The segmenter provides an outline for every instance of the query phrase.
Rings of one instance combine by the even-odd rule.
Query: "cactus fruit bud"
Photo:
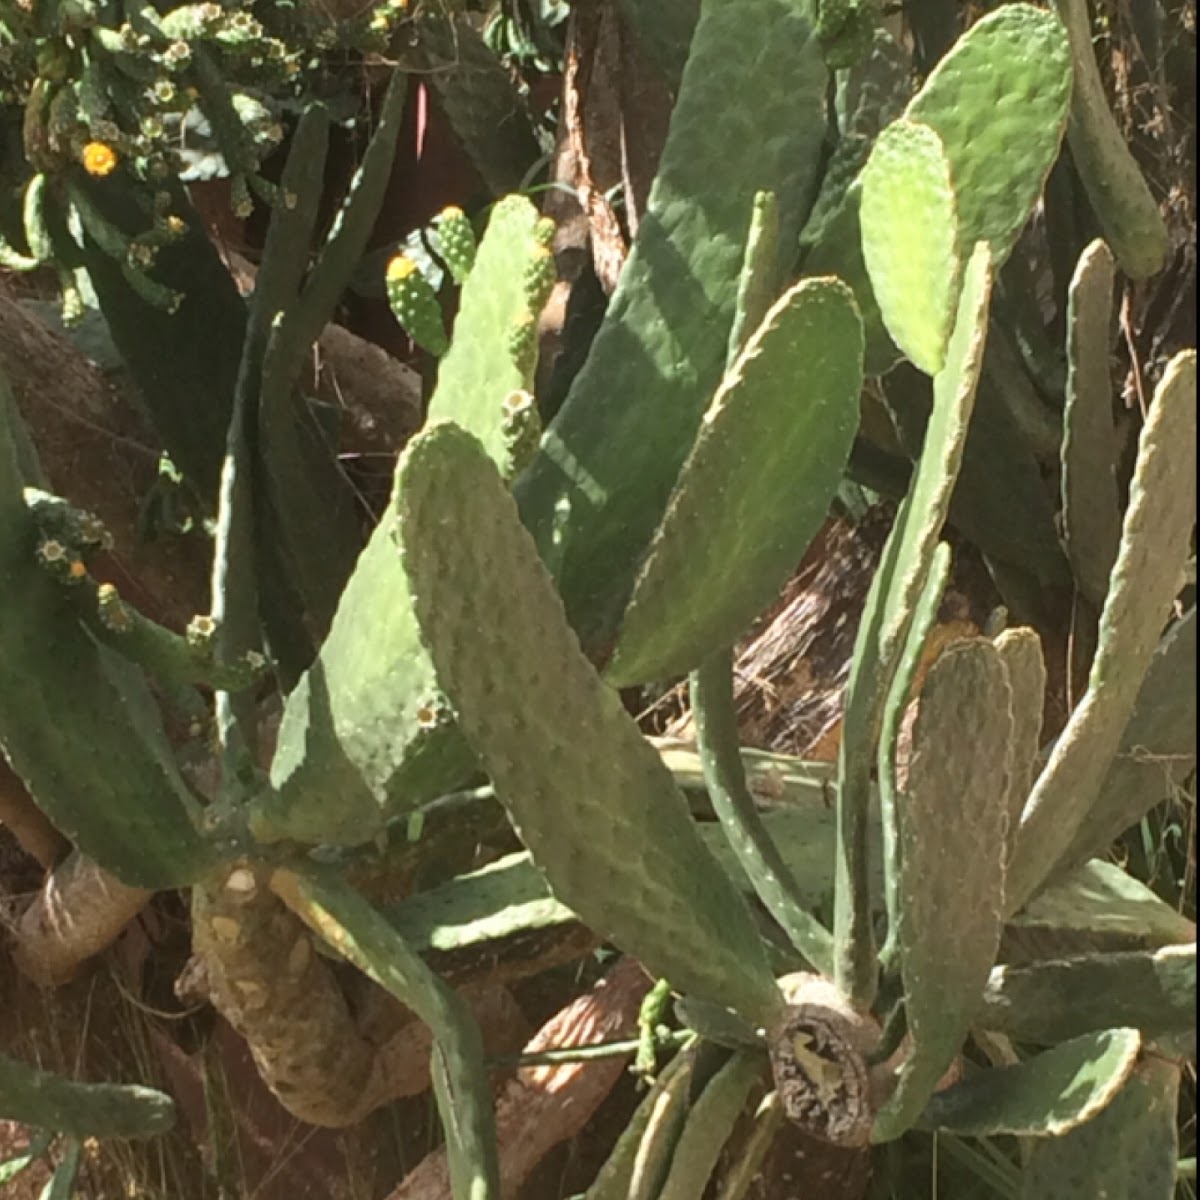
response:
[[[456,206],[447,206],[434,221],[435,247],[455,282],[462,285],[474,264],[477,251],[477,240],[471,223],[462,210]]]
[[[440,306],[435,292],[412,259],[402,254],[392,258],[387,267],[386,282],[389,303],[396,318],[415,343],[437,358],[443,355],[449,347]]]
[[[505,441],[505,460],[500,464],[503,476],[508,479],[515,478],[528,464],[538,449],[542,433],[540,415],[533,396],[528,390],[518,389],[510,393],[503,402],[503,434]]]
[[[525,274],[525,293],[530,312],[536,315],[545,307],[557,278],[557,266],[552,252],[545,245],[539,244],[528,264]]]

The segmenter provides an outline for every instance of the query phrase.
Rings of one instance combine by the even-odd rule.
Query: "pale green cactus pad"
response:
[[[992,970],[976,1021],[978,1027],[1003,1034],[1023,1043],[1050,1045],[1079,1035],[1119,1027],[1137,1028],[1147,1037],[1193,1030],[1195,1021],[1196,971],[1195,941],[1151,951],[1128,951],[1080,956],[1020,966],[999,966]]]
[[[982,637],[952,644],[931,667],[918,700],[907,769],[898,781],[899,885],[898,941],[911,1049],[900,1070],[895,1091],[876,1118],[871,1137],[878,1142],[897,1137],[909,1128],[961,1046],[994,963],[1002,929],[1008,757],[1012,731],[1007,673],[995,645]]]
[[[1024,3],[1005,4],[974,24],[943,57],[906,110],[905,118],[930,126],[942,140],[957,201],[961,251],[964,258],[977,240],[988,240],[998,267],[1008,256],[1037,199],[1059,150],[1068,115],[1072,85],[1071,54],[1064,25],[1052,14]]]
[[[1196,353],[1188,350],[1172,359],[1155,394],[1142,432],[1119,551],[1100,624],[1098,650],[1093,661],[1087,691],[1056,744],[1024,810],[1010,875],[1008,903],[1012,912],[1030,898],[1069,849],[1099,793],[1136,704],[1138,694],[1179,588],[1195,521],[1196,491]]]
[[[778,592],[820,527],[845,466],[858,423],[863,337],[851,291],[837,280],[805,280],[793,287],[773,306],[728,373],[709,408],[638,579],[605,677],[618,686],[676,676],[696,667],[714,648],[731,644]]]
[[[1024,1172],[1022,1200],[1170,1200],[1177,1195],[1176,1168],[1178,1149],[1177,1109],[1181,1071],[1177,1063],[1155,1056],[1141,1061],[1114,1100],[1092,1120],[1060,1137],[1035,1141]]]
[[[1113,392],[1110,351],[1115,265],[1110,249],[1098,238],[1083,251],[1070,284],[1067,335],[1067,383],[1061,452],[1063,530],[1065,546],[1078,587],[1098,612],[1103,605],[1121,537],[1121,514],[1116,475],[1117,443],[1113,417]]]
[[[835,939],[839,947],[838,981],[843,990],[863,1002],[874,985],[875,959],[866,901],[866,845],[871,771],[876,761],[876,745],[890,691],[921,597],[925,592],[961,460],[982,366],[993,277],[990,250],[981,241],[968,262],[946,364],[934,379],[934,402],[922,452],[907,495],[900,508],[867,597],[857,635],[849,682],[839,763],[838,811],[844,850],[839,856],[838,908],[835,917]]]
[[[931,376],[942,368],[956,310],[961,271],[957,206],[948,162],[938,135],[928,126],[900,119],[879,134],[863,172],[860,220],[864,259],[888,334],[912,363]]]
[[[560,600],[497,470],[473,437],[451,424],[433,425],[408,445],[399,469],[400,546],[422,632],[445,690],[522,838],[555,892],[590,926],[639,958],[651,973],[759,1021],[773,1013],[781,1001],[748,908],[705,848],[666,767],[623,708],[618,695],[598,678],[567,624]]]
[[[944,1129],[961,1136],[986,1136],[1008,1134],[1058,1137],[1091,1120],[1112,1102],[1132,1072],[1143,1042],[1135,1029],[1118,1028],[1077,1037],[1016,1065],[989,1070],[934,1095],[921,1117],[922,1127]]]
[[[1114,839],[1139,821],[1154,806],[1186,783],[1188,775],[1195,770],[1197,745],[1197,615],[1194,605],[1167,633],[1156,650],[1139,691],[1134,712],[1122,736],[1118,751],[1093,805],[1059,866],[1064,869],[1105,851]]]

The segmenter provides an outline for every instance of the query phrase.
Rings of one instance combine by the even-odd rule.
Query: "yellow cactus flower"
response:
[[[98,141],[93,141],[86,144],[82,152],[82,163],[86,172],[95,177],[104,177],[110,174],[117,166],[118,158],[114,149],[108,144]]]
[[[388,281],[400,281],[406,279],[419,270],[411,258],[403,254],[399,254],[392,258],[388,263],[386,275]]]

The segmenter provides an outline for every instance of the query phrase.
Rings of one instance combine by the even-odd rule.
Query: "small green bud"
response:
[[[452,205],[442,210],[434,222],[434,237],[436,248],[455,282],[460,284],[464,282],[474,263],[477,250],[477,243],[473,227],[461,208]]]
[[[386,274],[386,286],[389,303],[396,318],[415,343],[437,358],[445,354],[449,346],[440,305],[435,292],[412,259],[400,253],[389,262]]]

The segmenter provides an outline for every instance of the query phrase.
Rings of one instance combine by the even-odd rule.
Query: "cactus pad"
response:
[[[660,163],[632,249],[585,364],[543,440],[542,452],[514,489],[545,560],[554,563],[568,616],[588,651],[611,644],[611,637],[628,600],[640,560],[655,531],[723,368],[754,194],[774,192],[780,216],[780,266],[785,268],[816,189],[826,130],[825,95],[828,78],[807,0],[704,0]],[[747,103],[730,104],[729,97],[744,91],[747,79],[754,85]]]
[[[734,364],[712,402],[636,585],[606,677],[617,686],[668,678],[694,668],[717,647],[731,644],[781,588],[821,525],[845,465],[858,422],[862,345],[861,325],[850,290],[838,280],[803,280],[778,300]]]
[[[1177,1111],[1181,1074],[1179,1064],[1154,1056],[1141,1061],[1114,1100],[1092,1120],[1058,1138],[1037,1140],[1033,1145],[1024,1171],[1022,1199],[1032,1200],[1170,1200],[1177,1195],[1176,1166],[1179,1153]]]
[[[1005,4],[974,24],[943,57],[906,110],[905,118],[930,126],[942,140],[957,201],[961,252],[964,258],[977,240],[989,241],[997,268],[1008,256],[1037,199],[1059,150],[1068,115],[1072,84],[1072,65],[1066,30],[1056,16],[1026,3]]]
[[[433,223],[435,248],[445,264],[455,282],[461,285],[467,277],[474,263],[478,247],[473,226],[460,207],[450,206],[441,211]]]
[[[927,126],[900,119],[884,130],[876,141],[862,175],[860,220],[864,259],[885,325],[893,341],[919,369],[934,376],[942,367],[956,309],[961,270],[956,199],[951,182],[950,167],[937,134]]]
[[[472,436],[451,424],[429,427],[406,448],[399,471],[400,544],[420,626],[444,688],[522,838],[557,896],[598,932],[637,956],[654,975],[668,977],[675,987],[734,1008],[752,1020],[769,1019],[780,1000],[749,911],[703,845],[669,773],[612,691],[597,677],[567,625],[559,599],[493,463]]]
[[[900,1070],[896,1091],[876,1118],[872,1137],[880,1142],[900,1135],[910,1126],[963,1042],[996,956],[1002,929],[1008,762],[1012,735],[1011,698],[1004,663],[994,645],[984,638],[953,643],[931,667],[918,701],[906,777],[898,779],[899,887],[898,939],[911,1050]]]
[[[944,1129],[961,1136],[989,1136],[1000,1134],[1058,1136],[1088,1122],[1110,1104],[1132,1071],[1141,1046],[1141,1037],[1135,1029],[1119,1028],[1081,1036],[1016,1065],[987,1071],[938,1093],[928,1104],[921,1121],[922,1126]]]

